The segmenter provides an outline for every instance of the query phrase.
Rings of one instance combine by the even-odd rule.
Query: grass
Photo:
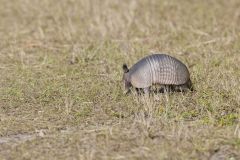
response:
[[[40,1],[34,0],[12,1],[0,0],[0,40],[0,159],[213,159],[218,159],[223,156],[227,159],[239,159],[240,119],[240,27],[240,4],[238,0],[219,0],[203,1],[188,0],[180,2],[176,0],[167,1],[127,0],[119,1],[73,0],[69,1],[45,0]],[[185,94],[177,93],[168,95],[158,94],[150,98],[140,97],[133,95],[126,96],[122,94],[122,64],[126,63],[131,66],[142,57],[154,52],[162,52],[167,53],[181,60],[188,66],[196,92],[190,92]]]

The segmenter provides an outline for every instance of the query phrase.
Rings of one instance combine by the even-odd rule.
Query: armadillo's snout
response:
[[[130,89],[129,90],[125,90],[124,89],[123,94],[126,95],[130,93]]]
[[[124,80],[123,85],[123,92],[124,94],[128,94],[130,91],[131,85],[132,84]]]
[[[130,91],[130,89],[132,86],[131,82],[129,80],[129,70],[126,65],[123,66],[124,72],[122,80],[123,84],[123,91],[124,89],[123,93],[125,94],[128,94]]]

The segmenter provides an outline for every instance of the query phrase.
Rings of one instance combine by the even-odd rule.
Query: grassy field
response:
[[[240,4],[239,0],[154,0],[150,1],[146,0],[71,0],[67,1],[59,0],[0,0],[0,149],[0,159],[114,159],[118,160],[125,159],[207,159],[216,160],[221,158],[234,160],[240,159]],[[161,52],[169,54],[183,61],[189,68],[196,92],[165,94],[156,94],[149,98],[133,95],[123,95],[122,84],[122,64],[126,63],[130,66],[141,58],[155,52]]]

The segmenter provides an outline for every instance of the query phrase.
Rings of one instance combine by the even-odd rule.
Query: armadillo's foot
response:
[[[149,95],[150,93],[150,88],[148,87],[146,88],[136,88],[136,91],[138,95],[140,95],[144,94]]]
[[[192,84],[191,80],[189,78],[189,82],[188,80],[185,84],[177,86],[176,87],[179,92],[195,91]]]
[[[174,89],[175,92],[187,92],[192,89],[188,87],[190,86],[185,85],[181,85],[179,86],[175,86]]]

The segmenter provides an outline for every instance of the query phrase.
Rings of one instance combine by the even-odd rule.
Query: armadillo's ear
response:
[[[124,72],[125,73],[129,72],[129,70],[126,64],[125,65],[124,63],[122,67]]]

